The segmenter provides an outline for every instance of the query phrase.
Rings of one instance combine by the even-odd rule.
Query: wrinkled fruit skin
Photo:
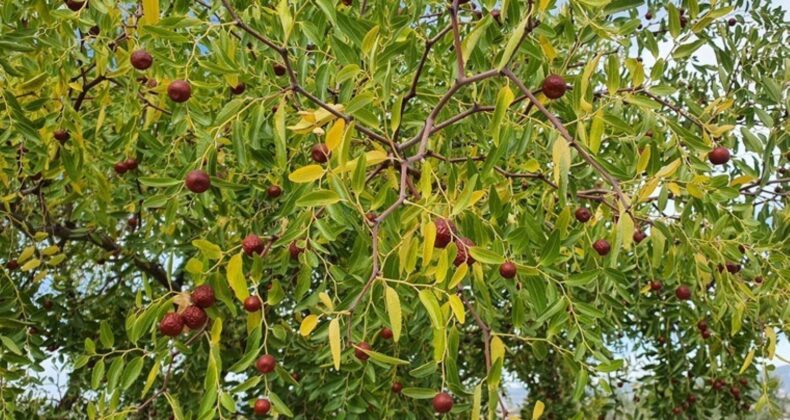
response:
[[[605,256],[606,255],[610,252],[611,248],[609,242],[603,239],[596,241],[593,245],[594,250],[601,256]]]
[[[691,295],[691,291],[689,287],[685,285],[681,285],[676,288],[676,289],[675,293],[677,298],[681,300],[686,300],[690,299]]]
[[[70,136],[69,132],[65,130],[59,130],[61,129],[57,130],[53,133],[54,138],[60,142],[63,143],[68,140],[69,140]]]
[[[254,405],[254,414],[261,416],[268,414],[271,408],[271,403],[266,399],[257,399]]]
[[[213,305],[215,301],[215,295],[212,287],[208,284],[204,284],[199,286],[194,289],[191,295],[191,299],[193,304],[201,308],[207,308]]]
[[[256,365],[257,370],[264,374],[267,374],[271,372],[275,369],[277,363],[275,358],[272,356],[267,354],[262,356],[257,360]]]
[[[393,338],[393,333],[391,329],[387,327],[383,327],[380,332],[379,335],[381,338],[386,339],[388,340]]]
[[[161,333],[167,336],[174,337],[178,336],[181,332],[184,326],[184,321],[181,315],[174,312],[170,312],[165,315],[160,322],[159,327]]]
[[[303,252],[304,252],[304,249],[297,246],[295,242],[292,242],[289,246],[289,252],[292,259],[298,259],[299,255]]]
[[[372,347],[366,342],[362,341],[357,344],[354,350],[355,357],[360,360],[364,361],[368,360],[369,356],[364,350],[372,350]]]
[[[499,270],[500,275],[505,278],[510,279],[515,278],[517,271],[517,266],[513,263],[508,261],[500,265]]]
[[[144,50],[136,50],[131,54],[130,59],[131,65],[136,69],[141,70],[145,70],[151,67],[153,62],[153,58],[150,53]]]
[[[202,193],[206,191],[210,188],[211,184],[210,177],[205,171],[201,170],[193,170],[186,175],[185,182],[186,188],[195,193]]]
[[[591,219],[592,215],[589,209],[582,207],[583,208],[578,208],[575,212],[575,217],[579,222],[584,223],[585,223]]]
[[[452,221],[445,219],[436,219],[434,223],[436,227],[436,234],[434,243],[434,247],[442,249],[446,247],[452,241],[456,228]]]
[[[282,190],[280,186],[276,185],[273,185],[267,188],[267,196],[272,199],[277,198],[282,194]]]
[[[238,84],[230,89],[231,91],[234,95],[238,95],[242,94],[246,90],[246,86],[243,82],[239,82]]]
[[[398,394],[402,391],[403,385],[399,382],[394,382],[391,387],[391,391],[394,393]]]
[[[331,153],[326,145],[322,143],[313,146],[311,150],[311,156],[314,161],[318,163],[323,163],[327,162],[331,154]]]
[[[242,247],[246,255],[251,256],[254,254],[259,254],[263,253],[265,247],[264,243],[261,238],[254,234],[248,234],[242,241]]]
[[[167,92],[170,99],[175,102],[180,103],[186,102],[191,96],[191,87],[189,83],[183,80],[176,80],[171,82],[167,89]]]
[[[464,262],[471,266],[475,262],[474,258],[469,254],[469,248],[474,247],[474,243],[468,238],[460,238],[456,240],[457,252],[456,256],[454,260],[454,265],[457,267],[464,263]]]
[[[261,300],[258,296],[254,295],[250,295],[244,300],[243,305],[246,311],[251,312],[255,312],[260,310],[262,305]]]
[[[194,330],[199,328],[203,326],[206,322],[208,318],[204,310],[198,306],[192,305],[187,308],[182,314],[182,317],[185,325]]]
[[[633,241],[638,244],[639,243],[647,237],[647,236],[643,231],[639,230],[635,230],[633,234]]]
[[[711,163],[715,165],[724,165],[729,161],[730,157],[730,152],[727,148],[723,147],[716,147],[708,153],[708,158]]]
[[[449,394],[445,392],[438,393],[433,399],[432,403],[434,410],[439,413],[447,413],[452,409],[453,405],[453,399]]]
[[[561,76],[557,75],[550,75],[544,79],[542,89],[543,94],[547,97],[551,99],[557,99],[563,96],[566,90],[566,85],[565,81]]]

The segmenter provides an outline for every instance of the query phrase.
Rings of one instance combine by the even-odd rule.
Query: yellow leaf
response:
[[[562,180],[566,180],[568,172],[570,168],[571,160],[570,149],[566,141],[561,138],[557,138],[552,148],[553,167],[554,182],[559,184]]]
[[[484,197],[486,192],[482,190],[478,191],[474,191],[471,196],[471,197],[467,206],[468,207],[474,206],[478,201]]]
[[[753,176],[747,175],[743,175],[735,178],[730,182],[730,186],[736,186],[744,184],[751,182],[755,179]]]
[[[543,402],[539,400],[538,400],[535,405],[533,409],[532,420],[537,420],[540,418],[544,411],[545,406]]]
[[[332,301],[329,295],[325,292],[321,292],[320,294],[319,292],[319,298],[323,304],[327,307],[329,311],[334,311],[334,306]]]
[[[49,236],[47,232],[36,232],[34,235],[34,239],[37,241],[41,241],[45,239]]]
[[[428,266],[429,263],[432,257],[435,242],[436,230],[436,226],[433,222],[429,222],[423,226],[423,254],[422,258],[424,267]]]
[[[17,258],[17,263],[22,263],[28,260],[33,255],[35,251],[35,247],[33,246],[29,246],[24,249],[23,250]]]
[[[651,154],[651,147],[645,147],[643,151],[640,155],[639,159],[637,163],[636,174],[640,174],[644,172],[650,160]]]
[[[450,294],[448,300],[451,309],[454,315],[460,324],[464,324],[465,320],[465,316],[464,307],[462,302],[460,298],[455,294]]]
[[[145,383],[144,387],[142,391],[141,398],[145,396],[150,389],[154,383],[158,375],[160,368],[161,364],[155,362],[150,370]]]
[[[32,259],[26,263],[21,267],[21,270],[25,272],[34,270],[35,269],[40,266],[41,262],[39,259]]]
[[[330,151],[334,151],[341,143],[343,138],[343,134],[345,126],[345,120],[339,118],[332,127],[327,133],[325,142]]]
[[[755,354],[755,350],[753,348],[748,354],[743,363],[739,371],[739,374],[743,374],[750,365],[753,359]]]
[[[366,153],[365,156],[366,157],[365,162],[367,167],[381,163],[388,159],[386,152],[379,150],[374,150]],[[358,159],[354,159],[349,161],[344,165],[336,169],[336,172],[340,173],[352,171],[355,169],[358,161]]]
[[[720,137],[730,131],[734,128],[734,125],[711,126],[706,126],[706,127],[711,134],[715,137]]]
[[[322,177],[324,173],[324,170],[322,166],[316,164],[312,164],[297,169],[289,174],[288,179],[295,183],[308,183],[316,180]]]
[[[448,284],[448,289],[453,289],[463,280],[466,275],[468,271],[468,264],[461,264],[454,273],[449,285]]]
[[[210,337],[210,344],[215,345],[219,343],[221,339],[221,334],[223,326],[222,318],[218,317],[212,321],[212,325]]]
[[[681,159],[677,159],[663,167],[656,173],[656,177],[668,177],[673,175],[679,167],[681,163]]]
[[[330,347],[331,352],[334,366],[336,370],[340,370],[341,354],[341,350],[340,331],[339,322],[338,318],[335,318],[330,321],[328,334]]]
[[[491,339],[490,345],[491,351],[491,359],[492,363],[501,358],[504,360],[505,352],[505,348],[504,344],[501,339],[497,335]]]
[[[699,199],[703,199],[705,196],[705,192],[701,185],[696,183],[689,183],[686,188],[689,194],[694,197]]]
[[[535,159],[530,159],[525,163],[524,167],[524,171],[525,170],[528,172],[536,172],[540,169],[540,165],[538,161]]]
[[[45,256],[48,256],[56,254],[60,251],[60,248],[56,245],[51,245],[41,250],[41,254]]]
[[[401,333],[402,325],[402,318],[400,301],[396,290],[387,286],[385,290],[385,303],[393,334],[393,338],[395,342],[398,342]]]
[[[300,333],[303,337],[307,337],[314,330],[317,325],[319,318],[315,314],[310,314],[303,319],[300,326]]]
[[[59,254],[54,256],[48,260],[47,264],[51,266],[55,266],[59,264],[63,261],[64,261],[66,257],[65,254]]]
[[[624,249],[629,250],[633,241],[634,223],[630,215],[625,212],[621,212],[617,227],[621,242]]]
[[[248,297],[249,293],[243,271],[243,258],[241,252],[231,258],[227,266],[227,278],[229,285],[238,299],[242,301]]]
[[[436,282],[439,283],[443,282],[446,276],[448,268],[448,252],[446,248],[440,252],[439,257],[436,268],[435,274]]]
[[[682,191],[679,185],[673,182],[671,182],[667,184],[667,188],[676,196],[680,196],[682,193]]]
[[[768,338],[767,357],[768,360],[772,360],[774,358],[776,347],[777,337],[776,333],[772,327],[767,326],[765,329],[765,334]]]
[[[419,182],[419,190],[421,195],[425,198],[430,197],[432,190],[432,166],[429,160],[426,160],[423,165],[422,169],[422,173]]]
[[[143,0],[142,4],[143,8],[143,22],[148,25],[154,25],[159,22],[160,14],[160,9],[159,0]]]
[[[539,38],[539,42],[545,56],[548,58],[549,62],[553,61],[553,60],[557,55],[556,51],[553,47],[548,39],[542,35]]]
[[[659,182],[659,178],[653,177],[640,189],[638,197],[638,202],[646,201],[657,187]]]

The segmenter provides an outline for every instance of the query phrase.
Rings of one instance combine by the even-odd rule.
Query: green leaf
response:
[[[104,348],[109,348],[113,347],[114,341],[114,336],[112,330],[108,321],[103,319],[100,324],[100,342]]]
[[[339,202],[340,198],[338,194],[331,190],[317,190],[306,194],[298,198],[295,204],[300,207],[312,207],[330,205]]]
[[[3,345],[7,348],[12,352],[18,355],[22,355],[22,352],[15,342],[8,337],[4,335],[0,335],[0,341],[2,341]],[[76,366],[75,369],[77,369]]]
[[[91,373],[91,388],[96,389],[100,385],[104,375],[105,369],[105,363],[103,359],[100,359],[94,366]]]
[[[687,57],[708,41],[705,39],[699,39],[699,40],[679,46],[672,54],[672,57],[677,60]]]
[[[142,370],[144,363],[142,356],[141,356],[134,359],[127,364],[122,373],[120,383],[121,381],[121,388],[124,390],[128,389],[138,378]]]
[[[281,400],[279,396],[272,391],[270,391],[268,396],[272,404],[274,409],[279,413],[287,417],[293,417],[293,413],[285,403]]]
[[[427,311],[434,329],[439,329],[443,328],[443,319],[439,304],[437,299],[433,292],[429,289],[421,289],[418,295],[420,300]]]
[[[407,387],[402,388],[402,394],[408,397],[416,399],[428,399],[436,397],[437,392],[435,389],[429,388]]]
[[[176,179],[167,177],[148,176],[146,177],[141,177],[137,178],[142,185],[154,187],[167,187],[171,186],[180,185],[184,181]]]
[[[525,36],[526,27],[530,18],[529,12],[521,21],[517,27],[513,31],[510,36],[503,52],[503,54],[497,67],[497,70],[502,70],[510,61],[521,40]]]
[[[197,239],[192,241],[192,245],[199,249],[203,254],[206,258],[216,260],[222,258],[222,251],[220,247],[216,245],[211,242],[204,239]]]
[[[385,364],[392,365],[408,365],[410,362],[393,357],[371,350],[366,350],[362,350],[369,355],[372,359]]]
[[[477,261],[486,264],[494,264],[498,265],[504,263],[505,259],[500,255],[489,250],[481,247],[472,247],[469,251],[471,256]]]

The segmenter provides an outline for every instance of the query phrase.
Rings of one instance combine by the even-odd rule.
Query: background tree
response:
[[[779,414],[769,362],[790,318],[788,260],[788,21],[784,9],[766,2],[590,0],[555,1],[297,1],[43,1],[14,0],[0,7],[2,235],[3,268],[0,298],[0,409],[5,417],[222,418],[268,414],[304,418],[426,418],[446,411],[451,418],[506,415],[503,383],[514,377],[529,385],[525,414],[555,418],[633,415],[711,417],[752,411],[768,417]],[[68,379],[56,398],[31,392],[49,356],[69,364]]]

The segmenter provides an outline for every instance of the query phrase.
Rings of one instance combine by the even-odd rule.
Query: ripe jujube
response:
[[[445,219],[435,219],[434,223],[436,227],[436,233],[434,243],[434,247],[442,249],[446,247],[452,240],[455,232],[455,226],[452,221]]]
[[[256,415],[262,416],[268,414],[271,408],[271,404],[269,400],[260,398],[255,401],[253,410]]]
[[[604,239],[599,239],[601,240],[596,241],[593,245],[594,250],[601,256],[605,256],[606,255],[610,252],[611,248],[611,247],[608,241]]]
[[[255,312],[261,310],[262,302],[259,296],[254,295],[250,295],[245,299],[243,303],[244,309],[248,312]]]
[[[201,170],[193,170],[186,175],[185,182],[186,188],[195,193],[202,193],[208,190],[211,185],[211,181],[209,175],[205,171]]]
[[[265,248],[265,245],[263,241],[260,237],[256,235],[251,233],[246,236],[242,241],[242,248],[246,255],[251,256],[254,254],[262,254]]]
[[[277,362],[275,358],[272,355],[266,354],[257,359],[256,366],[257,370],[264,374],[271,373],[275,369]]]
[[[152,55],[145,50],[135,50],[130,56],[130,61],[132,66],[136,69],[141,70],[145,70],[151,67],[153,60]]]
[[[504,278],[511,279],[515,277],[517,273],[517,268],[515,264],[509,261],[506,261],[500,265],[499,270],[500,275]]]
[[[579,207],[575,212],[575,217],[579,222],[584,223],[585,223],[591,219],[592,215],[592,214],[588,208],[584,207]]]
[[[715,165],[724,165],[729,161],[730,157],[730,152],[727,148],[719,146],[710,151],[708,155],[708,158],[711,163]]]
[[[282,190],[280,186],[276,185],[272,185],[267,188],[267,197],[273,199],[278,197],[282,194]]]
[[[557,99],[563,96],[566,91],[567,87],[564,78],[558,75],[552,74],[545,78],[542,84],[542,91],[545,96],[551,99]]]
[[[681,300],[687,300],[691,298],[691,290],[688,286],[684,285],[679,285],[676,289],[675,293],[677,298]]]
[[[165,315],[160,322],[159,329],[161,333],[167,336],[174,337],[178,336],[181,332],[184,326],[184,321],[181,315],[175,312],[170,312]]]
[[[444,392],[440,392],[433,398],[432,403],[434,410],[439,413],[447,413],[452,409],[453,405],[453,399],[448,393]]]
[[[201,308],[195,305],[191,305],[182,313],[182,317],[185,325],[194,330],[199,328],[203,326],[206,322],[208,318],[206,312]]]
[[[354,349],[354,353],[356,358],[362,361],[367,361],[370,356],[366,351],[372,350],[372,348],[367,342],[361,341],[356,345]]]
[[[475,261],[469,252],[471,248],[475,246],[474,242],[468,238],[459,238],[455,241],[457,248],[457,253],[453,263],[457,267],[464,263],[468,265],[472,265]]]
[[[320,143],[313,146],[311,150],[311,156],[314,161],[318,163],[326,163],[331,155],[331,153],[326,145],[327,144]]]
[[[167,87],[167,92],[170,99],[175,102],[180,103],[186,102],[191,96],[191,85],[187,81],[181,80],[175,80]]]
[[[199,286],[194,289],[191,295],[191,299],[193,304],[201,308],[207,308],[213,305],[215,301],[215,296],[213,288],[209,284],[204,284]]]
[[[390,328],[386,327],[384,327],[379,331],[379,336],[384,339],[388,340],[393,338],[393,332]]]

